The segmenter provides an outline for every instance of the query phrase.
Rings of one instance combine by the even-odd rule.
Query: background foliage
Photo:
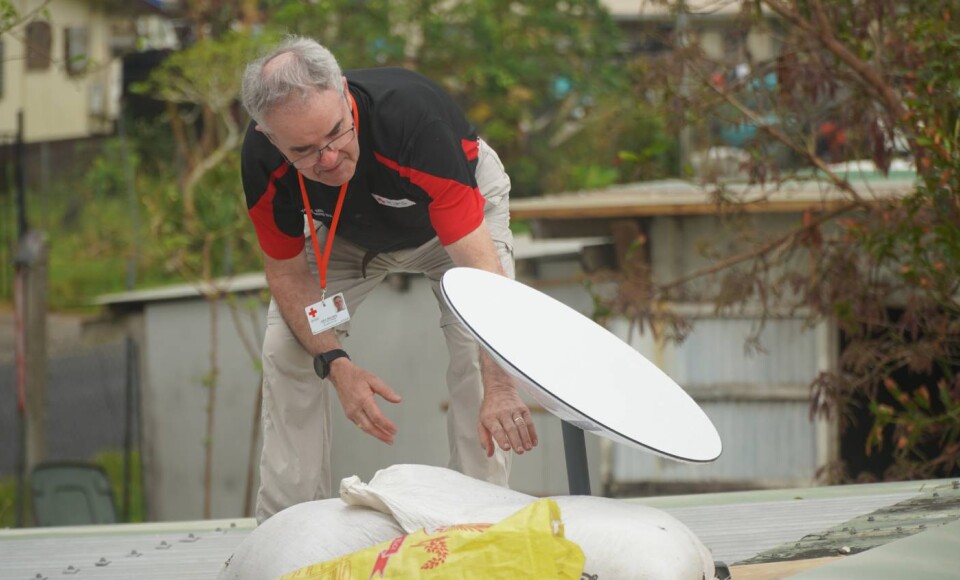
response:
[[[702,147],[721,145],[723,129],[749,127],[753,132],[742,146],[749,155],[739,168],[749,181],[773,192],[795,180],[815,180],[838,195],[840,203],[832,208],[806,212],[796,228],[762,240],[744,233],[732,248],[709,247],[710,266],[676,280],[656,280],[641,260],[625,270],[617,296],[606,307],[664,327],[680,339],[689,326],[663,304],[679,301],[710,302],[722,313],[757,305],[766,311],[808,312],[811,325],[824,319],[840,327],[842,348],[836,370],[821,373],[811,386],[811,413],[838,416],[845,428],[857,408],[869,408],[874,423],[864,444],[868,453],[889,452],[895,459],[885,478],[945,477],[960,471],[960,280],[960,171],[958,102],[960,69],[956,4],[949,2],[896,1],[740,0],[722,3],[740,8],[733,34],[744,37],[757,30],[775,34],[782,49],[774,60],[755,60],[745,42],[736,53],[713,59],[694,33],[666,41],[677,48],[653,73],[664,82],[663,101],[677,127],[695,127]],[[903,198],[875,197],[869,183],[897,162],[915,167],[916,189]],[[717,196],[719,213],[735,224],[746,207],[720,176],[703,176]],[[869,477],[835,464],[824,477],[833,480]],[[679,12],[683,2],[657,2]]]
[[[775,189],[794,179],[817,179],[840,193],[843,203],[830,211],[806,213],[796,229],[765,240],[745,229],[741,204],[720,176],[699,174],[716,193],[719,213],[739,235],[729,247],[704,244],[712,265],[678,280],[657,280],[635,251],[613,298],[597,307],[643,320],[681,340],[689,325],[667,307],[674,302],[710,302],[722,313],[749,305],[808,312],[811,322],[834,321],[844,335],[837,371],[821,374],[811,387],[812,412],[849,418],[856,407],[870,409],[874,424],[864,445],[872,452],[891,452],[898,460],[886,477],[926,477],[956,473],[960,460],[960,277],[959,135],[960,41],[955,3],[947,0],[722,0],[740,10],[729,36],[745,38],[753,29],[774,35],[781,50],[775,59],[760,62],[746,49],[714,59],[693,30],[669,27],[659,45],[674,48],[654,59],[628,54],[625,39],[598,1],[416,0],[319,0],[311,2],[186,1],[193,41],[186,50],[170,56],[138,90],[162,102],[160,115],[126,117],[131,155],[123,155],[118,140],[108,144],[80,181],[56,183],[31,210],[32,222],[51,232],[51,304],[77,308],[98,294],[124,288],[126,261],[137,260],[139,285],[201,280],[260,268],[259,253],[245,210],[237,164],[238,137],[247,121],[235,100],[243,63],[288,32],[316,37],[337,54],[345,68],[404,65],[442,82],[505,160],[517,197],[691,173],[689,158],[678,159],[678,136],[689,130],[695,146],[708,149],[731,131],[745,136],[746,161],[739,168],[750,182]],[[899,162],[912,163],[918,180],[915,192],[904,199],[872,200],[851,184],[860,176],[833,163],[866,159],[882,174]],[[140,222],[131,221],[126,167],[132,167]],[[0,0],[0,28],[18,17],[7,0]],[[679,24],[686,2],[653,0],[676,11],[670,22]],[[860,476],[836,465],[828,478],[854,479]],[[829,125],[843,129],[842,143],[825,132]]]
[[[378,66],[402,66],[416,70],[438,81],[454,96],[485,139],[496,148],[512,178],[514,197],[608,185],[635,176],[637,163],[619,164],[618,147],[643,152],[643,168],[653,177],[665,174],[664,138],[657,113],[642,100],[630,99],[630,79],[623,52],[623,36],[599,1],[567,2],[560,0],[469,0],[453,3],[436,0],[372,1],[358,11],[350,0],[328,0],[313,4],[276,2],[269,23],[280,31],[315,37],[334,51],[345,69]],[[617,140],[597,139],[616,124]]]

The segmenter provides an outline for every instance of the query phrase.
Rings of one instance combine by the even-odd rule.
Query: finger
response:
[[[371,393],[360,401],[360,408],[361,412],[365,413],[373,427],[379,428],[387,434],[391,436],[397,432],[396,426],[383,414],[378,405],[372,390]]]
[[[500,448],[505,451],[510,451],[512,447],[511,446],[510,439],[504,427],[500,421],[495,420],[492,425],[491,432],[493,439]]]
[[[395,433],[387,430],[386,428],[371,421],[368,428],[364,431],[389,445],[392,445],[394,441],[394,437]]]
[[[370,386],[374,393],[379,395],[386,400],[392,403],[397,403],[401,402],[401,396],[384,382],[381,380],[377,379],[370,381]]]
[[[363,405],[357,413],[353,415],[353,421],[365,432],[389,444],[393,444],[393,437],[397,431],[396,427],[380,410],[371,396]]]
[[[506,419],[501,418],[501,422],[508,438],[510,446],[516,453],[521,454],[524,452],[524,447],[520,432],[522,430],[526,431],[525,422],[520,414],[515,413],[508,415]]]
[[[525,410],[524,413],[524,418],[526,419],[526,423],[528,434],[530,439],[531,445],[530,449],[538,445],[539,441],[536,429],[529,410]]]
[[[364,432],[388,444],[393,445],[393,434],[386,431],[369,418],[369,416],[362,412],[355,421],[356,425]]]
[[[370,425],[372,426],[364,431],[390,446],[394,443],[394,437],[389,433],[385,431],[381,428],[375,425]]]
[[[365,402],[362,408],[363,412],[369,420],[371,427],[380,431],[392,439],[393,435],[397,433],[397,428],[393,422],[382,413],[375,401],[372,398]]]
[[[529,451],[534,447],[533,438],[535,435],[535,430],[529,412],[525,411],[515,417],[514,421],[518,429],[518,433],[522,443],[522,449]]]
[[[492,436],[489,430],[480,422],[478,425],[478,434],[481,446],[485,451],[488,458],[493,455],[494,451]]]

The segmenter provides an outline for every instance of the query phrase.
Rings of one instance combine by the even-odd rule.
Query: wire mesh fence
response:
[[[127,363],[125,344],[122,339],[94,345],[84,345],[56,336],[56,332],[73,332],[76,322],[68,321],[68,317],[52,317],[47,327],[51,342],[58,345],[48,351],[46,419],[47,460],[88,460],[100,452],[108,450],[121,450],[124,444],[125,394]],[[16,370],[11,351],[0,362],[0,440],[5,442],[0,448],[0,477],[15,476],[18,442],[16,394],[15,390]],[[5,333],[12,334],[12,328],[5,328]]]

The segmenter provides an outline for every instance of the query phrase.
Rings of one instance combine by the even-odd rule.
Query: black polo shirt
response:
[[[349,184],[336,234],[374,253],[416,247],[436,237],[446,246],[476,229],[482,221],[484,200],[477,187],[475,175],[478,153],[477,133],[451,98],[434,83],[414,72],[396,68],[353,70],[344,73],[358,110],[360,153],[354,177]],[[296,169],[288,164],[274,145],[251,123],[247,130],[242,151],[242,179],[249,211],[263,252],[274,259],[289,259],[304,248],[304,211]],[[314,217],[329,227],[340,188],[304,179]]]

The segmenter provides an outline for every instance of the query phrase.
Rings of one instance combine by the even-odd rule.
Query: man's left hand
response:
[[[494,452],[494,441],[505,451],[513,450],[520,455],[538,445],[536,430],[528,407],[520,398],[515,388],[511,386],[487,388],[481,409],[478,430],[481,443],[490,458]]]
[[[514,450],[518,455],[531,450],[539,443],[529,409],[519,396],[512,378],[499,367],[484,349],[480,349],[480,361],[484,390],[484,398],[481,408],[478,430],[481,444],[490,458],[494,455],[494,442],[505,451]],[[506,275],[485,221],[472,232],[446,247],[455,265],[476,268],[502,275]]]

